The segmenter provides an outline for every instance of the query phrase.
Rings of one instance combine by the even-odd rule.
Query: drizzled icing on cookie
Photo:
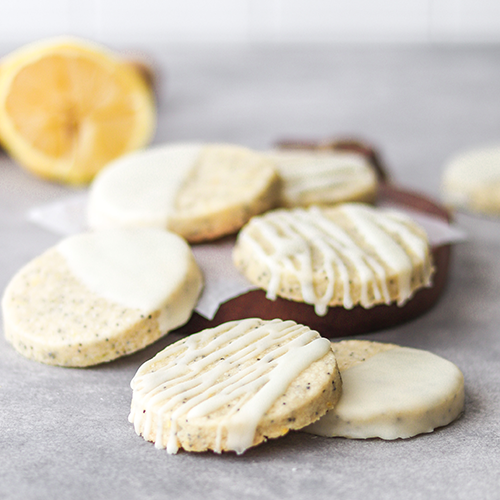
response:
[[[298,280],[304,302],[313,304],[318,315],[325,315],[335,293],[335,285],[342,284],[342,305],[349,310],[355,305],[351,292],[353,272],[358,276],[361,289],[359,303],[367,309],[380,302],[391,303],[388,287],[388,269],[398,277],[398,304],[402,305],[413,295],[412,278],[413,267],[411,254],[423,265],[422,280],[424,287],[429,285],[432,272],[427,239],[409,226],[406,216],[390,211],[381,211],[365,205],[352,203],[343,205],[335,210],[341,211],[348,224],[340,225],[318,208],[286,210],[277,210],[260,217],[255,217],[239,235],[239,241],[250,248],[269,271],[270,277],[267,287],[267,298],[274,300],[280,293],[279,289],[282,276],[285,272],[294,274]],[[318,297],[313,275],[319,272],[324,274],[327,285],[323,295]]]
[[[376,180],[375,173],[365,158],[360,154],[344,152],[313,152],[296,151],[290,152],[279,151],[268,154],[276,163],[283,181],[283,196],[287,206],[298,206],[306,194],[317,190],[330,191],[350,185],[357,186],[361,183],[375,184]]]
[[[327,354],[331,348],[329,341],[318,336],[317,332],[291,321],[276,320],[264,322],[258,319],[247,319],[237,322],[227,323],[216,328],[200,332],[166,348],[141,366],[131,383],[134,394],[129,420],[134,424],[137,433],[147,437],[154,431],[156,448],[166,448],[168,453],[176,453],[179,448],[177,433],[179,429],[179,421],[211,416],[219,411],[215,451],[220,453],[223,448],[241,453],[252,445],[258,423],[279,397],[284,394],[292,381],[307,367]],[[166,443],[163,438],[164,428],[168,433]],[[155,415],[156,429],[152,428]],[[224,436],[227,441],[223,447]]]

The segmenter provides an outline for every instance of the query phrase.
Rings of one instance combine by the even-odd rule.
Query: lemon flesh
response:
[[[73,184],[89,183],[97,172],[110,161],[125,153],[146,145],[151,139],[155,129],[156,113],[152,90],[136,68],[99,46],[77,40],[54,40],[25,47],[7,56],[0,64],[0,139],[5,148],[17,162],[36,174],[57,181]]]

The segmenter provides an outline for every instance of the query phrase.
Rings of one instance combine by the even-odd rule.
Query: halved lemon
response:
[[[65,183],[76,184],[88,183],[101,168],[111,160],[125,153],[146,145],[153,137],[156,121],[156,112],[153,91],[138,68],[101,46],[78,39],[59,38],[28,45],[13,52],[0,61],[0,141],[9,154],[22,166],[43,177]]]

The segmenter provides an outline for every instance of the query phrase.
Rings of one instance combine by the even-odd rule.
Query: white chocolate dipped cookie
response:
[[[261,154],[246,148],[223,144],[202,144],[187,143],[160,146],[125,156],[113,162],[102,170],[91,185],[88,212],[88,223],[91,228],[127,227],[146,226],[166,228],[182,236],[190,242],[209,241],[235,232],[253,216],[276,206],[279,195],[280,181],[273,162]]]
[[[427,351],[376,342],[351,340],[332,344],[338,361],[343,383],[343,393],[336,407],[315,423],[303,430],[314,434],[331,437],[335,436],[359,439],[380,438],[387,440],[412,437],[424,433],[428,433],[439,427],[445,426],[459,417],[464,407],[464,377],[458,367],[449,361]]]
[[[112,360],[143,348],[175,328],[188,321],[196,304],[202,285],[202,276],[188,244],[176,234],[153,228],[119,229],[81,234],[67,238],[26,265],[13,278],[5,290],[2,302],[5,336],[15,349],[28,358],[54,365],[78,367],[92,365]]]
[[[325,315],[329,306],[339,306],[349,309],[359,304],[366,309],[378,304],[389,304],[395,302],[399,305],[404,305],[418,289],[431,285],[433,269],[428,241],[424,230],[403,213],[392,210],[384,210],[359,203],[349,203],[326,209],[313,206],[308,209],[277,210],[255,217],[240,231],[233,252],[233,259],[236,266],[249,281],[266,291],[266,297],[272,300],[278,297],[313,305],[317,315]]]
[[[342,151],[278,150],[267,154],[276,164],[282,181],[281,201],[279,205],[289,208],[314,205],[335,205],[341,203],[354,201],[372,203],[376,198],[378,182],[376,172],[364,155],[354,152]]]
[[[492,147],[468,151],[457,155],[446,164],[442,177],[442,195],[444,203],[451,208],[460,209],[491,215],[500,215],[500,147]]]
[[[336,404],[341,392],[341,382],[335,358],[329,341],[308,328],[291,321],[274,320],[268,321],[253,318],[227,323],[192,335],[169,346],[141,366],[131,383],[133,394],[129,419],[138,434],[155,443],[156,448],[166,448],[168,453],[175,453],[181,448],[188,451],[235,451],[239,454],[269,438],[282,436],[292,429],[299,429],[315,421]]]

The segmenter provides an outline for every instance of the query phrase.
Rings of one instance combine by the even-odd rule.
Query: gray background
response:
[[[295,432],[246,452],[243,456],[182,453],[171,457],[136,435],[127,420],[131,395],[129,383],[139,365],[177,337],[169,336],[144,351],[109,364],[87,369],[66,369],[42,365],[19,356],[0,336],[0,498],[16,499],[57,498],[127,499],[152,498],[350,498],[471,498],[492,499],[500,497],[500,399],[500,306],[500,221],[459,213],[455,220],[468,233],[468,241],[455,246],[449,284],[439,304],[424,316],[400,327],[362,337],[426,349],[452,360],[463,370],[466,381],[466,412],[459,421],[434,433],[403,441],[326,439]],[[364,46],[221,46],[198,47],[158,48],[148,51],[158,70],[159,126],[155,141],[196,140],[233,142],[261,149],[269,147],[276,139],[292,137],[316,139],[352,135],[365,139],[377,146],[397,184],[439,198],[440,175],[448,158],[462,149],[500,142],[500,48],[484,46]],[[4,156],[0,157],[0,290],[23,264],[57,242],[58,237],[26,221],[26,210],[74,191],[33,177]]]

